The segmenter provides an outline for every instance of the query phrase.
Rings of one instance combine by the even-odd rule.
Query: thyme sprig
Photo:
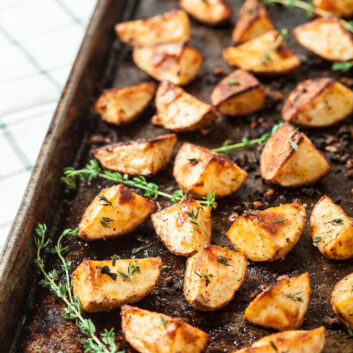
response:
[[[345,72],[350,70],[353,66],[353,61],[348,61],[350,62],[337,62],[332,65],[332,70],[337,71],[341,71]]]
[[[273,44],[267,49],[262,58],[261,63],[262,65],[266,65],[271,59],[270,55],[271,53],[279,48],[284,40],[285,40],[288,34],[288,30],[284,28],[285,29],[281,29],[277,38]]]
[[[58,274],[55,269],[49,272],[46,271],[44,262],[41,254],[43,249],[48,246],[49,241],[46,237],[47,228],[45,224],[38,224],[36,229],[37,237],[35,237],[35,243],[37,247],[37,253],[35,262],[45,278],[41,282],[43,286],[58,297],[63,300],[66,305],[63,316],[65,319],[74,320],[81,331],[87,338],[84,344],[85,352],[98,353],[117,353],[115,342],[115,338],[114,329],[109,330],[105,329],[100,338],[96,335],[96,329],[94,323],[89,319],[85,319],[82,315],[82,307],[79,298],[72,295],[72,284],[69,272],[72,267],[72,263],[64,258],[62,254],[67,248],[62,245],[63,240],[69,235],[77,236],[77,229],[65,229],[58,239],[54,251],[58,256],[62,264],[61,265],[65,275],[65,283],[60,283]],[[124,351],[120,351],[119,353],[124,353]]]
[[[75,190],[78,181],[84,181],[86,176],[89,182],[98,178],[102,178],[113,182],[117,184],[122,184],[131,187],[135,187],[144,190],[144,196],[155,200],[160,196],[167,198],[175,203],[187,198],[187,194],[180,189],[171,194],[159,190],[159,186],[155,183],[149,182],[142,176],[135,177],[131,178],[126,174],[123,175],[117,172],[102,170],[97,160],[91,160],[84,168],[76,170],[71,167],[64,168],[64,176],[60,179],[70,188]],[[201,200],[196,200],[201,204],[210,207],[211,209],[215,209],[217,205],[215,199],[215,195],[211,192]]]

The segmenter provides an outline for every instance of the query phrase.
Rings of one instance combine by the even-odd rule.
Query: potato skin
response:
[[[184,143],[180,149],[175,159],[173,174],[178,184],[183,190],[189,194],[201,197],[206,195],[212,191],[216,197],[223,197],[234,193],[237,189],[243,185],[247,178],[247,173],[238,167],[238,166],[223,155],[216,154],[205,148],[188,143]]]
[[[278,184],[285,187],[296,187],[311,184],[329,173],[331,169],[325,158],[321,152],[317,150],[310,140],[302,133],[298,131],[290,124],[284,123],[269,139],[266,143],[262,151],[260,159],[260,165],[261,175],[266,181]]]
[[[187,42],[190,38],[190,23],[187,14],[181,10],[173,10],[150,18],[124,22],[120,23],[115,26],[115,31],[121,41],[132,46],[142,46],[178,42]]]
[[[236,66],[242,69],[259,74],[275,75],[291,71],[299,67],[301,63],[300,59],[291,52],[284,40],[277,49],[269,50],[274,44],[278,40],[279,33],[275,30],[272,31],[269,31],[236,47],[230,47],[223,50],[222,55],[225,62],[231,66]],[[267,55],[269,59],[264,61]]]
[[[246,0],[241,8],[239,12],[238,19],[232,33],[232,41],[238,44],[243,43],[249,40],[257,37],[267,32],[275,29],[271,21],[265,8],[262,3],[258,0]]]
[[[340,206],[334,204],[330,197],[325,195],[315,204],[310,220],[310,226],[311,236],[315,243],[322,255],[330,259],[339,260],[345,260],[353,257],[353,219],[346,215]],[[319,237],[320,241],[316,241]]]
[[[84,260],[75,270],[72,275],[73,293],[75,297],[79,297],[83,310],[87,312],[98,312],[109,311],[117,308],[124,304],[137,302],[150,293],[159,279],[162,263],[161,258],[158,257],[154,258],[133,259],[125,260],[116,260],[114,267],[111,260],[103,261]],[[125,279],[118,275],[119,271],[125,274],[129,274],[129,267],[132,268],[136,264],[140,270],[134,273],[133,278]],[[104,267],[108,267],[110,273],[117,275],[115,280],[108,275],[100,271]]]
[[[145,198],[133,192],[122,184],[119,184],[102,190],[94,199],[85,211],[79,226],[79,237],[85,240],[90,241],[115,237],[125,235],[131,232],[141,224],[145,222],[156,209],[156,204],[152,201]],[[112,205],[108,205],[106,201],[100,201],[103,195]],[[104,220],[105,217],[109,220]]]
[[[147,82],[136,85],[109,89],[104,91],[100,97],[99,97],[94,106],[95,111],[101,115],[101,118],[109,123],[117,125],[125,125],[135,121],[148,105],[154,96],[155,88],[155,84],[152,82]]]
[[[331,299],[331,303],[332,307],[340,321],[346,326],[351,329],[353,329],[353,319],[352,315],[353,309],[353,295],[352,291],[353,285],[353,273],[348,275],[341,280],[336,284],[332,293]]]
[[[214,311],[226,305],[230,302],[241,285],[245,277],[247,266],[246,257],[239,253],[213,245],[206,245],[203,250],[189,258],[186,265],[184,285],[184,295],[189,304],[193,306],[196,310],[203,311]],[[197,274],[212,275],[207,282]],[[217,259],[222,259],[226,259],[227,263],[222,263]]]
[[[278,352],[288,352],[288,348],[291,353],[320,353],[322,352],[326,342],[326,331],[324,327],[320,327],[312,330],[300,330],[286,331],[266,336],[255,342],[249,347],[238,350],[232,353],[270,353],[275,352],[274,346]]]
[[[316,55],[328,61],[348,61],[353,59],[353,37],[351,33],[342,26],[338,18],[334,16],[326,17],[325,18],[321,17],[312,21],[296,27],[293,31],[293,36],[299,44]]]
[[[134,349],[141,353],[198,353],[202,351],[206,348],[209,338],[208,334],[186,323],[181,318],[175,318],[162,314],[145,310],[130,306],[124,305],[121,310],[122,324],[122,329],[126,339]]]
[[[150,176],[156,174],[170,162],[173,154],[173,149],[177,141],[177,136],[174,134],[169,134],[146,139],[110,144],[110,145],[95,149],[92,152],[94,156],[100,163],[104,169],[107,169],[130,175],[137,175]]]
[[[353,1],[351,0],[313,0],[313,5],[314,3],[315,7],[335,14],[341,17],[351,17],[353,14]]]
[[[244,313],[244,320],[265,327],[280,330],[298,329],[302,324],[309,305],[310,295],[310,285],[309,272],[294,277],[282,276],[275,283],[270,285],[251,302]]]
[[[305,224],[306,216],[306,212],[300,201],[298,200],[290,204],[286,204],[276,207],[272,207],[262,211],[245,211],[243,215],[237,218],[226,234],[235,249],[244,254],[251,260],[256,262],[273,261],[283,258],[296,244],[299,240]]]
[[[157,110],[157,115],[150,120],[154,124],[176,132],[183,132],[199,130],[211,124],[217,116],[216,110],[210,105],[199,100],[193,96],[185,92],[181,87],[177,86],[170,82],[166,81],[162,81],[158,88],[155,101]]]
[[[200,22],[211,26],[215,26],[229,22],[232,16],[232,11],[228,4],[223,0],[213,0],[209,1],[199,0],[179,0],[180,7],[184,10],[191,16]]]
[[[291,92],[284,105],[282,112],[282,116],[285,121],[294,123],[302,126],[313,127],[321,127],[330,126],[343,120],[353,112],[353,92],[335,80],[330,78],[321,78],[317,79],[310,79],[302,82]]]
[[[179,42],[177,43],[171,43],[152,46],[134,47],[132,55],[133,56],[133,60],[138,67],[157,80],[167,80],[177,85],[185,85],[194,80],[202,64],[203,58],[200,52],[186,43]]]
[[[263,85],[251,74],[241,69],[235,71],[223,79],[213,90],[211,96],[211,102],[218,110],[227,115],[234,116],[250,114],[265,107],[265,94]],[[235,82],[239,84],[229,84],[229,82]]]

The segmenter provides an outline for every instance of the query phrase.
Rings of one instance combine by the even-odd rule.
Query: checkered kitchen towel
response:
[[[4,243],[20,203],[40,148],[54,112],[56,105],[66,81],[97,0],[0,0],[0,251]]]

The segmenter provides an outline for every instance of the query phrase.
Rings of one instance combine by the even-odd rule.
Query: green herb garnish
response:
[[[287,219],[288,218],[279,218],[275,220],[274,219],[273,223],[278,224],[285,222]]]
[[[215,277],[211,274],[204,274],[204,272],[199,273],[196,271],[195,270],[195,274],[198,276],[202,279],[202,283],[205,282],[206,287],[209,285],[210,281],[210,277]]]
[[[262,58],[261,63],[262,65],[266,65],[270,60],[271,62],[271,58],[270,56],[273,51],[277,50],[283,41],[284,41],[288,34],[288,30],[286,29],[281,29],[279,33],[279,35],[275,41],[266,51]]]
[[[196,213],[195,215],[194,210],[192,207],[191,211],[187,211],[187,215],[189,216],[190,220],[191,223],[199,227],[200,227],[199,222],[198,224],[197,219],[199,215],[199,211],[200,209],[198,208]]]
[[[107,196],[101,195],[99,198],[100,201],[102,201],[101,205],[104,206],[112,206],[113,208],[112,204],[113,203],[109,201],[106,197]]]
[[[227,84],[233,86],[238,86],[242,84],[240,82],[235,80],[234,78],[230,78],[227,82]]]
[[[302,296],[301,298],[299,295],[301,292],[296,292],[298,293],[290,294],[285,294],[283,293],[285,296],[295,301],[302,302],[303,302]]]
[[[217,258],[217,260],[218,262],[226,266],[231,266],[228,262],[227,258],[221,255]]]
[[[317,242],[319,242],[323,239],[319,236],[315,237],[314,238],[313,240],[313,244],[316,248],[317,246]]]
[[[166,326],[167,322],[163,316],[161,314],[160,316],[161,322],[163,326]]]
[[[110,225],[108,223],[113,221],[115,220],[108,217],[101,217],[100,220],[101,225],[106,228],[110,228],[111,229]]]

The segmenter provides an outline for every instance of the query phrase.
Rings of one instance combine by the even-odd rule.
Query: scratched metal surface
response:
[[[92,243],[71,239],[66,243],[71,247],[67,257],[76,266],[84,259],[109,259],[114,253],[123,258],[130,258],[132,249],[142,245],[137,238],[141,236],[153,245],[148,250],[148,256],[161,256],[164,264],[172,266],[170,270],[163,270],[160,279],[152,293],[135,305],[143,308],[179,317],[209,333],[211,338],[206,352],[230,352],[250,344],[273,331],[245,323],[242,319],[243,312],[251,300],[249,296],[262,284],[272,282],[280,275],[291,275],[309,270],[312,288],[312,295],[308,312],[305,317],[303,329],[312,329],[324,324],[324,318],[333,312],[329,303],[332,289],[336,282],[353,271],[352,261],[331,261],[324,258],[312,244],[307,225],[299,242],[284,260],[268,263],[249,263],[245,281],[233,299],[225,308],[209,313],[197,312],[186,303],[183,296],[183,276],[186,258],[172,255],[158,239],[150,221],[131,234],[114,240],[100,241]],[[315,202],[324,194],[330,195],[334,201],[340,202],[345,211],[352,216],[352,182],[344,179],[345,168],[343,164],[330,162],[333,170],[327,177],[313,186],[316,191],[312,194],[308,188],[286,189],[274,187],[275,195],[266,199],[261,196],[270,186],[263,183],[260,176],[258,163],[259,149],[233,151],[230,156],[234,160],[245,152],[252,170],[246,183],[237,193],[220,201],[217,209],[212,215],[212,243],[231,248],[225,234],[231,224],[227,217],[234,212],[242,212],[250,202],[257,200],[267,202],[266,206],[274,206],[297,198],[307,205],[307,219]],[[39,286],[34,287],[16,352],[83,352],[81,335],[74,324],[61,318],[63,304]],[[231,45],[231,25],[211,29],[192,20],[192,35],[191,44],[201,51],[204,57],[204,63],[198,78],[185,89],[205,101],[209,101],[210,92],[220,79],[212,74],[213,69],[221,67],[231,72],[230,68],[221,59],[221,49]],[[114,127],[100,121],[99,117],[90,110],[78,139],[82,140],[76,159],[76,166],[84,166],[90,158],[89,150],[99,145],[87,145],[87,138],[97,134],[110,138],[112,142],[159,135],[166,131],[148,123],[155,109],[151,105],[138,121],[126,127]],[[261,116],[271,125],[279,120],[281,103],[251,116],[240,118],[228,118],[221,116],[213,125],[208,136],[197,133],[179,134],[179,142],[189,141],[209,148],[219,146],[227,139],[238,141],[244,136],[259,136],[265,129],[250,129],[250,123]],[[139,83],[150,78],[132,63],[130,49],[121,45],[112,36],[110,62],[107,72],[101,72],[103,84],[96,87],[96,94],[87,98],[87,108],[91,106],[103,88]],[[110,182],[100,181],[79,185],[78,191],[64,192],[61,202],[63,210],[55,232],[56,237],[65,227],[76,228],[85,209],[97,193],[104,187],[110,186]],[[300,69],[289,75],[270,78],[260,78],[267,87],[284,92],[284,98],[297,82],[309,78],[326,76],[340,77],[329,70],[329,65],[312,56],[299,47],[290,39],[290,47],[301,56],[304,62]],[[346,330],[340,325],[329,327],[325,353],[353,352],[353,341],[346,338]],[[277,28],[291,28],[308,20],[300,10],[288,10],[275,6],[268,10]],[[90,315],[98,328],[115,328],[120,348],[133,351],[123,338],[120,326],[119,309],[108,313]],[[138,18],[151,16],[177,7],[177,0],[144,0],[139,3],[133,17]],[[350,130],[353,126],[349,118],[342,124],[332,128],[306,132],[315,141],[324,141],[328,134],[334,134],[344,127]],[[171,171],[172,165],[151,180],[165,187],[175,184]],[[241,3],[241,0],[233,0],[232,4],[234,12],[233,23]],[[55,256],[49,253],[48,264],[59,269]],[[166,283],[165,278],[173,276],[172,285]],[[169,203],[160,199],[161,207]],[[146,255],[141,252],[136,257],[142,257]],[[108,60],[105,56],[96,60]],[[60,171],[55,172],[59,180]]]

